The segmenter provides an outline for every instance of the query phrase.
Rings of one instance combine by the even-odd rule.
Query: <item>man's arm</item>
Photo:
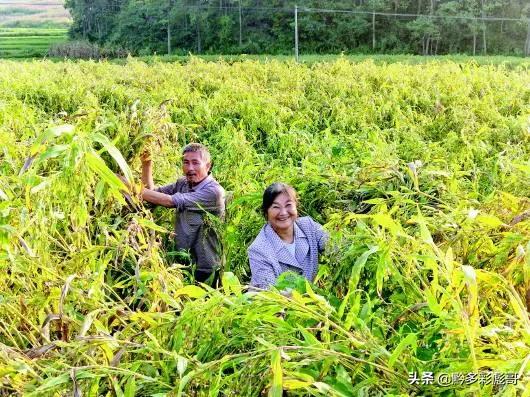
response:
[[[210,185],[198,191],[182,193],[178,192],[172,194],[171,197],[173,203],[173,207],[180,211],[186,209],[192,211],[210,211],[215,212],[217,211],[224,212],[224,193],[214,185]]]
[[[153,190],[145,188],[142,191],[142,198],[146,201],[153,204],[163,206],[167,208],[172,208],[176,205],[173,203],[172,196],[170,195]]]
[[[146,151],[141,154],[142,170],[142,178],[141,176],[142,184],[148,189],[153,191],[155,187],[152,175],[152,161],[150,157],[150,153]]]
[[[163,206],[167,208],[171,208],[175,206],[171,197],[171,195],[166,193],[165,190],[172,189],[173,185],[168,186],[155,190],[155,187],[152,175],[152,160],[148,151],[144,151],[141,155],[142,171],[141,181],[144,186],[142,190],[142,198],[149,203]]]

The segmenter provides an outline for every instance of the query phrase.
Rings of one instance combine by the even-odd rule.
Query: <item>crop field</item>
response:
[[[412,65],[436,62],[452,62],[460,64],[472,63],[483,66],[493,65],[505,67],[511,69],[519,67],[525,69],[530,68],[530,57],[502,56],[484,56],[452,55],[429,56],[396,54],[343,54],[301,54],[298,62],[310,65],[321,62],[334,62],[338,60],[346,60],[356,63],[367,61],[372,61],[377,65],[393,63],[411,64]],[[222,55],[208,54],[190,54],[186,55],[165,55],[143,56],[138,58],[147,63],[160,62],[179,62],[184,63],[193,58],[199,58],[211,62],[221,61],[229,63],[247,61],[254,61],[269,62],[274,60],[279,61],[291,61],[294,59],[293,55],[240,54],[230,55],[226,54]],[[126,59],[113,59],[112,63],[124,64]]]
[[[41,57],[47,54],[50,45],[62,42],[67,41],[67,29],[28,28],[0,28],[0,58],[18,58]]]
[[[55,396],[393,396],[424,395],[530,396],[530,352],[530,154],[530,75],[526,66],[483,65],[445,61],[418,64],[337,61],[300,64],[289,61],[208,62],[194,57],[185,63],[144,62],[130,58],[122,65],[100,62],[0,61],[0,395]],[[232,194],[225,223],[217,225],[222,238],[224,266],[220,289],[195,284],[171,246],[172,209],[146,207],[133,198],[124,200],[124,187],[116,172],[139,184],[141,151],[149,147],[155,163],[154,176],[157,185],[173,182],[180,174],[180,149],[191,140],[207,144],[212,153],[215,178]],[[274,180],[290,183],[299,192],[301,212],[326,226],[331,238],[314,284],[290,276],[279,281],[277,289],[250,294],[246,289],[250,274],[246,250],[264,223],[259,211],[263,189]],[[294,289],[290,296],[279,291],[287,287]]]

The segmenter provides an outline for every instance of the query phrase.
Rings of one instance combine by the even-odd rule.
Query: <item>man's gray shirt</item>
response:
[[[175,183],[157,188],[156,191],[170,195],[176,211],[175,226],[176,242],[177,248],[189,250],[198,270],[211,272],[220,266],[219,239],[213,228],[208,226],[207,213],[223,218],[225,210],[225,192],[221,185],[210,175],[197,185],[190,187],[185,177],[179,178]]]

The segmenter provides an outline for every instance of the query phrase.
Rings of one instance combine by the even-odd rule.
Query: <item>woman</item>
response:
[[[297,206],[298,202],[295,190],[289,185],[282,183],[274,183],[265,189],[263,196],[262,211],[267,222],[251,245],[248,250],[251,272],[251,286],[265,289],[275,284],[277,278],[282,272],[291,271],[297,273],[312,281],[317,273],[319,255],[323,250],[328,237],[327,233],[323,231],[322,226],[309,217],[298,218]]]

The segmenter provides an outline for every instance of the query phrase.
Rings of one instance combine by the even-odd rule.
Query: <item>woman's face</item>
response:
[[[296,202],[288,193],[280,193],[274,200],[272,204],[267,211],[267,220],[274,230],[278,230],[283,231],[292,228],[294,223],[298,216]]]

